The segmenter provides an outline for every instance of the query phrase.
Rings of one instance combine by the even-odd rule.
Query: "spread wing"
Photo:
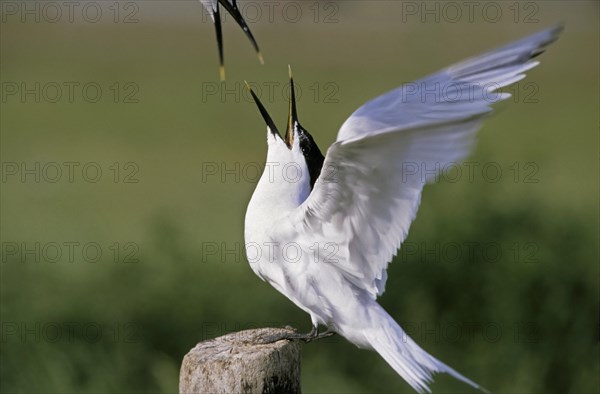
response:
[[[491,111],[491,104],[510,97],[508,93],[500,93],[495,90],[524,78],[524,72],[539,64],[533,58],[542,53],[547,45],[556,40],[562,28],[553,27],[477,57],[462,62],[416,82],[402,86],[368,102],[352,114],[341,127],[336,142],[328,149],[321,174],[308,198],[292,215],[292,222],[296,224],[296,231],[305,239],[324,240],[336,246],[335,256],[336,266],[345,278],[366,291],[374,298],[384,292],[387,266],[405,239],[419,206],[422,189],[446,165],[461,160],[468,154],[483,120]]]

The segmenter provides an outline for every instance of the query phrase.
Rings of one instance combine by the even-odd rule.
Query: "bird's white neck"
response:
[[[265,168],[249,203],[245,222],[246,234],[250,233],[263,232],[268,228],[278,219],[288,214],[304,202],[310,193],[310,178],[305,160],[296,141],[290,150],[282,140],[268,136],[268,150]]]

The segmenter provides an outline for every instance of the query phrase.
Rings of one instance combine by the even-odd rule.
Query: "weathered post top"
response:
[[[273,338],[295,333],[292,328],[262,328],[237,332],[199,343],[184,356],[180,372],[179,392],[183,394],[206,393],[300,393],[300,346],[298,341],[280,340],[269,343]]]

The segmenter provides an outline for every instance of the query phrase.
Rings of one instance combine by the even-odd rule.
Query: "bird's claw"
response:
[[[329,337],[335,334],[335,332],[328,330],[324,332],[320,333],[319,334],[317,329],[313,328],[310,333],[304,335],[304,337],[300,338],[298,339],[300,339],[307,343],[313,341],[324,338]]]
[[[317,327],[313,327],[310,332],[305,334],[299,333],[283,333],[271,335],[262,338],[262,343],[267,344],[279,341],[280,340],[301,340],[307,343],[320,339],[332,336],[335,332],[328,330],[319,334]]]
[[[303,334],[296,333],[291,335],[291,339],[298,339],[303,341],[307,343],[313,341],[334,335],[336,333],[335,332],[328,330],[322,333],[319,333],[318,328],[317,326],[313,326],[313,327],[309,333]]]

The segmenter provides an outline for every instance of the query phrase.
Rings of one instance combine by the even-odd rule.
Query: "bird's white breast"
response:
[[[246,247],[251,266],[256,273],[262,278],[268,280],[268,276],[279,276],[271,271],[281,271],[281,268],[271,268],[272,264],[280,261],[281,252],[273,253],[274,248],[281,250],[286,247],[285,243],[288,239],[285,228],[286,218],[299,206],[305,201],[310,192],[310,179],[307,166],[297,144],[290,149],[280,140],[269,137],[269,147],[265,168],[251,199],[247,209],[245,221],[245,235]]]

